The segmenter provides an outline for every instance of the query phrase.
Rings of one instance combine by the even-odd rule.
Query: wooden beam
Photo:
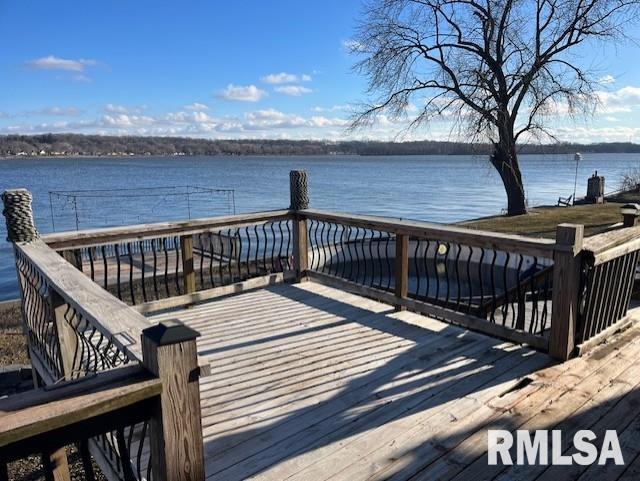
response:
[[[180,237],[180,244],[181,248],[183,284],[184,294],[191,294],[196,292],[196,283],[194,267],[193,248],[193,235],[184,235]]]
[[[161,380],[163,388],[161,395],[154,404],[150,422],[151,456],[154,479],[161,481],[204,481],[204,454],[196,339],[198,333],[176,320],[162,322],[145,330],[142,338],[144,366]]]
[[[65,446],[51,452],[46,452],[42,454],[42,459],[43,469],[46,481],[69,481],[71,480]]]
[[[409,240],[409,236],[405,234],[397,234],[395,241],[395,296],[400,299],[406,299],[408,294],[408,260]],[[398,304],[395,306],[399,309],[404,309],[404,306]]]
[[[233,294],[238,294],[253,290],[267,287],[271,285],[279,284],[296,278],[294,271],[286,271],[283,273],[275,273],[249,279],[229,285],[216,287],[204,290],[191,294],[187,294],[136,305],[131,307],[139,312],[146,314],[172,308],[181,307]]]
[[[578,314],[578,308],[579,296],[584,226],[568,224],[562,224],[557,227],[556,234],[556,243],[560,248],[554,253],[551,331],[549,341],[549,354],[558,359],[566,360],[573,354],[575,343],[575,336]]]

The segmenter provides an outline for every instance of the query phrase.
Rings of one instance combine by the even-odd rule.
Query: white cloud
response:
[[[301,95],[313,92],[313,90],[309,88],[303,86],[297,85],[286,85],[284,86],[280,86],[274,87],[274,91],[288,95],[293,96],[301,96]]]
[[[615,83],[616,79],[611,75],[606,75],[598,79],[598,84],[599,83],[602,85],[609,85]]]
[[[233,84],[229,84],[221,93],[221,97],[225,98],[225,99],[234,101],[257,102],[263,98],[267,93],[263,90],[258,88],[254,85],[242,86],[237,86]]]
[[[618,113],[631,112],[633,108],[640,106],[640,87],[628,86],[612,92],[601,91],[596,93],[600,101],[599,112],[611,114],[614,113]]]
[[[25,65],[29,68],[37,70],[58,70],[74,72],[84,72],[87,66],[96,66],[98,61],[91,59],[66,59],[52,55],[36,59],[26,62]]]
[[[109,113],[130,114],[139,114],[148,109],[146,105],[134,106],[126,106],[115,104],[110,103],[105,106],[104,110]]]
[[[364,52],[365,48],[363,44],[357,41],[350,39],[342,41],[342,47],[349,52]]]
[[[264,83],[273,84],[280,84],[297,82],[299,80],[297,75],[284,72],[279,73],[271,74],[261,77],[261,79]]]
[[[74,107],[59,107],[55,106],[53,107],[47,107],[29,112],[29,114],[34,114],[54,116],[78,116],[82,111]]]
[[[261,77],[261,80],[265,83],[273,85],[278,85],[290,83],[305,82],[312,82],[312,76],[308,74],[301,74],[301,75],[284,72],[279,73],[271,74]]]
[[[196,102],[193,103],[188,105],[183,106],[185,110],[194,111],[205,111],[210,110],[208,106],[204,104]]]
[[[323,107],[317,106],[312,108],[311,110],[315,112],[328,112],[349,111],[353,108],[349,105],[345,104],[343,105],[336,105],[329,107]]]

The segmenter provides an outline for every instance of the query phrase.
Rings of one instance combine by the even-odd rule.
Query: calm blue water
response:
[[[73,158],[0,160],[0,192],[10,188],[25,187],[33,193],[36,222],[40,232],[51,232],[52,226],[49,191],[62,190],[138,188],[177,185],[190,185],[235,190],[235,206],[238,213],[288,207],[288,172],[293,169],[306,169],[310,174],[311,207],[357,213],[366,213],[439,222],[451,222],[499,213],[506,205],[506,199],[498,177],[482,157],[460,156],[359,157],[355,156],[308,157],[226,157],[170,157],[77,159]],[[559,195],[568,196],[573,192],[575,165],[572,155],[522,155],[521,161],[529,205],[555,204]],[[130,201],[127,215],[118,216],[123,206],[95,197],[82,213],[81,227],[98,226],[132,220],[131,213],[139,213],[135,220],[142,222],[188,216],[184,205],[140,197]],[[617,189],[622,172],[640,167],[640,154],[585,154],[578,171],[578,196],[586,194],[586,178],[596,170],[606,176],[607,192]],[[0,230],[0,300],[18,297],[11,248],[5,241],[6,231],[3,221]],[[226,202],[200,202],[196,199],[190,206],[192,217],[226,214],[229,208]],[[54,220],[70,213],[71,207],[56,203]]]

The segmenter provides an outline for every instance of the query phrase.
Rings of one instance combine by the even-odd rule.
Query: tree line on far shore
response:
[[[14,135],[0,136],[0,156],[69,156],[80,155],[85,156],[134,155],[139,156],[178,155],[488,155],[492,149],[490,144],[432,141],[391,142],[371,141],[349,141],[277,140],[252,139],[216,140],[192,138],[172,137],[112,136],[71,134],[45,134],[41,135]],[[541,144],[525,144],[520,147],[520,153],[557,154],[572,154],[576,152],[617,153],[640,153],[640,144],[621,142],[615,143],[581,144],[567,143]]]

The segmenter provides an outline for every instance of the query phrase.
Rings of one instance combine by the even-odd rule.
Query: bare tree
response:
[[[509,216],[526,212],[524,187],[515,144],[524,137],[535,138],[552,134],[544,126],[549,114],[558,112],[574,115],[592,112],[597,103],[597,77],[577,54],[576,46],[585,45],[591,40],[606,40],[624,37],[623,26],[634,18],[639,0],[375,0],[367,5],[366,12],[351,46],[352,51],[362,57],[354,68],[367,76],[370,101],[362,107],[353,119],[352,128],[369,125],[382,113],[397,118],[409,118],[411,127],[422,124],[437,116],[448,115],[469,140],[490,140],[493,146],[490,162],[500,175],[507,194]],[[417,105],[417,114],[409,116],[409,104]]]

